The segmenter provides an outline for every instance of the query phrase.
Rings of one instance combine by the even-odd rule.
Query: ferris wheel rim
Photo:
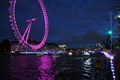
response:
[[[44,25],[45,27],[44,36],[41,42],[37,45],[30,44],[22,38],[22,34],[21,36],[19,29],[18,31],[18,27],[16,21],[16,17],[15,19],[16,15],[15,17],[15,11],[16,1],[18,0],[10,0],[9,12],[10,16],[9,14],[9,18],[11,25],[12,29],[14,32],[15,37],[16,37],[21,44],[25,44],[30,46],[31,48],[35,50],[39,49],[44,45],[46,41],[48,36],[48,32],[49,26],[47,12],[44,4],[42,0],[38,0],[40,6],[41,6],[44,19]]]

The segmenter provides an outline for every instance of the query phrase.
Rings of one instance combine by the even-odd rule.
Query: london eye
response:
[[[9,9],[9,19],[11,27],[15,36],[21,45],[22,44],[25,48],[27,46],[31,47],[32,50],[36,50],[40,49],[44,45],[46,41],[48,36],[49,26],[48,18],[46,9],[44,4],[42,0],[38,0],[38,2],[41,8],[43,16],[44,22],[44,35],[40,43],[38,44],[34,44],[28,43],[29,36],[31,32],[32,23],[37,20],[37,17],[33,18],[31,18],[25,21],[29,23],[25,30],[23,34],[22,35],[18,27],[18,25],[16,19],[16,7],[17,3],[16,5],[17,0],[10,0],[10,1],[9,4],[10,2]]]

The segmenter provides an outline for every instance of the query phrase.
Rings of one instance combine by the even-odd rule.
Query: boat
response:
[[[35,55],[39,56],[44,56],[44,54],[42,53],[39,53]]]
[[[60,57],[60,55],[58,54],[54,54],[51,56],[56,57]]]
[[[90,57],[90,53],[86,52],[85,52],[82,54],[83,58],[89,58]]]
[[[71,56],[74,54],[71,52],[69,52],[68,55]]]

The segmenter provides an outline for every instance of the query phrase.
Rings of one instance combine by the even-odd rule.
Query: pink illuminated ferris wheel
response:
[[[25,21],[30,23],[28,25],[26,28],[26,31],[25,29],[23,36],[18,29],[15,15],[16,1],[18,0],[10,0],[9,13],[9,18],[12,29],[16,38],[18,39],[19,43],[20,43],[24,46],[28,45],[29,46],[34,50],[38,50],[39,49],[44,45],[46,41],[48,36],[48,32],[49,26],[47,12],[44,4],[42,0],[38,0],[39,4],[41,7],[43,14],[44,18],[44,22],[45,28],[44,35],[42,40],[41,43],[40,43],[36,45],[34,43],[34,45],[27,42],[29,38],[30,31],[32,26],[32,22],[37,20],[37,18],[33,18]]]

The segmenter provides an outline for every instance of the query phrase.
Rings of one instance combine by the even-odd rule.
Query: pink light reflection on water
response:
[[[51,57],[47,56],[42,56],[44,57],[40,58],[42,62],[42,63],[39,67],[43,69],[50,69],[52,64],[51,61],[52,63]]]
[[[53,60],[52,56],[44,55],[44,56],[39,58],[39,59],[41,63],[38,68],[40,72],[40,76],[36,79],[41,80],[54,80],[54,76],[57,74],[58,74],[59,71],[55,70],[54,71]]]

